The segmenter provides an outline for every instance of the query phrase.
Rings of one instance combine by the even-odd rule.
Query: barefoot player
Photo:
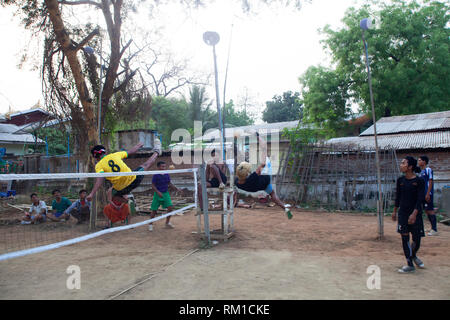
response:
[[[249,192],[253,192],[264,191],[268,194],[277,205],[284,209],[288,218],[290,219],[292,218],[292,214],[289,209],[289,205],[286,205],[280,200],[272,186],[271,181],[271,175],[263,175],[262,173],[263,169],[266,165],[267,153],[265,147],[265,141],[257,134],[260,144],[263,148],[263,152],[261,158],[261,163],[255,171],[256,172],[251,173],[251,167],[250,163],[243,162],[237,166],[236,171],[236,175],[235,186],[239,189]],[[235,206],[237,203],[237,192],[234,196],[234,200]]]

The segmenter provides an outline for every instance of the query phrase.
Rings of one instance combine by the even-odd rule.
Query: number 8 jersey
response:
[[[123,151],[105,155],[96,165],[94,170],[98,173],[106,172],[104,173],[121,172],[130,172],[132,171],[125,163],[122,159],[129,157],[126,151]],[[115,177],[106,177],[113,185],[114,189],[119,191],[123,189],[132,183],[136,178],[136,176],[117,176]]]

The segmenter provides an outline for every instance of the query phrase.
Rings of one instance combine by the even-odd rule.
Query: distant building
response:
[[[23,127],[14,125],[15,124],[0,123],[0,148],[6,148],[6,156],[11,157],[17,156],[21,156],[25,155],[29,153],[29,148],[38,145],[45,145],[45,142],[37,138],[31,134],[23,131]]]
[[[389,117],[384,117],[377,121],[376,125],[377,129],[377,140],[380,151],[392,149],[396,151],[398,162],[408,154],[416,158],[422,155],[428,156],[430,160],[429,166],[433,169],[434,173],[435,191],[435,199],[440,197],[444,188],[450,185],[450,111],[444,111],[431,113]],[[373,125],[358,136],[354,137],[348,137],[334,138],[327,141],[327,144],[341,146],[345,146],[351,149],[366,148],[374,148],[374,127]]]
[[[252,155],[256,156],[256,153],[249,153],[250,150],[256,150],[257,141],[255,132],[258,132],[267,142],[267,152],[272,164],[273,172],[276,173],[279,166],[279,156],[281,153],[289,148],[289,139],[283,136],[283,131],[286,129],[290,130],[299,127],[299,120],[291,121],[272,123],[267,123],[237,127],[227,128],[224,129],[224,133],[225,147],[228,152],[231,151],[232,146],[235,136],[237,139],[237,150],[241,155],[245,155],[247,161],[256,162],[259,160],[255,159],[251,159]],[[211,129],[206,131],[204,135],[194,139],[194,143],[190,146],[202,142],[205,149],[213,149],[220,150],[220,134],[219,129]],[[171,145],[172,149],[179,144]]]
[[[55,120],[55,117],[46,111],[39,108],[33,108],[28,110],[27,110],[10,114],[8,120],[7,118],[6,123],[15,125],[19,126],[23,126],[36,123],[41,123],[43,124],[51,120]]]

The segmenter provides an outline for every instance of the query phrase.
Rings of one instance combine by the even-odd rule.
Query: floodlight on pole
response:
[[[360,21],[360,27],[362,30],[362,39],[364,47],[366,66],[367,68],[370,97],[372,113],[375,146],[376,160],[377,179],[378,193],[377,209],[378,227],[378,234],[380,239],[384,237],[383,222],[383,213],[382,200],[381,177],[379,151],[377,139],[376,120],[372,87],[371,75],[367,44],[364,35],[364,31],[371,29],[375,26],[370,18],[365,18]]]
[[[224,141],[224,131],[222,119],[222,115],[220,106],[219,93],[218,75],[217,66],[217,61],[216,56],[215,45],[220,41],[220,37],[218,33],[213,31],[208,31],[203,34],[203,39],[206,44],[213,47],[214,70],[215,72],[215,82],[216,98],[217,110],[219,118],[220,136],[221,136],[220,140],[221,146],[222,158],[225,162]]]

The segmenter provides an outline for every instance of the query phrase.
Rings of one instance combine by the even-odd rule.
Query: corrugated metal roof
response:
[[[34,112],[38,112],[42,113],[46,115],[50,115],[50,113],[40,108],[33,108],[26,110],[17,112],[10,115],[11,117],[15,117],[17,116],[26,114]]]
[[[444,111],[442,112],[438,112],[422,114],[409,115],[403,116],[385,117],[378,120],[376,124],[377,130],[377,134],[383,135],[384,134],[391,134],[403,132],[412,132],[432,130],[443,129],[450,129],[450,111]],[[359,135],[364,136],[373,135],[374,131],[374,126],[372,126]]]
[[[248,136],[252,134],[256,131],[263,135],[264,134],[263,130],[267,130],[267,133],[273,133],[282,131],[285,128],[289,128],[289,129],[297,127],[299,122],[297,119],[296,121],[292,121],[272,123],[266,123],[257,125],[241,126],[242,127],[225,128],[225,138],[229,137],[230,138],[234,136],[235,132],[240,134],[238,136]],[[215,139],[219,139],[220,134],[218,129],[212,129],[214,130],[209,130],[201,137],[193,139],[196,141],[198,140],[209,141]]]
[[[0,126],[0,133],[13,133],[18,131],[21,128],[13,124],[9,124],[1,123]]]
[[[0,133],[0,143],[15,143],[34,144],[35,142],[35,138],[33,135],[29,134],[20,134],[4,133]],[[38,138],[37,141],[38,144],[44,144],[46,143],[42,140]]]
[[[385,135],[377,136],[378,145],[380,149],[394,149],[398,150],[407,149],[423,149],[446,148],[450,148],[450,131],[436,131],[434,132],[414,133]],[[374,136],[360,136],[358,137],[352,137],[334,138],[327,141],[326,143],[342,147],[346,146],[350,146],[350,149],[361,148],[374,149],[375,147]]]

